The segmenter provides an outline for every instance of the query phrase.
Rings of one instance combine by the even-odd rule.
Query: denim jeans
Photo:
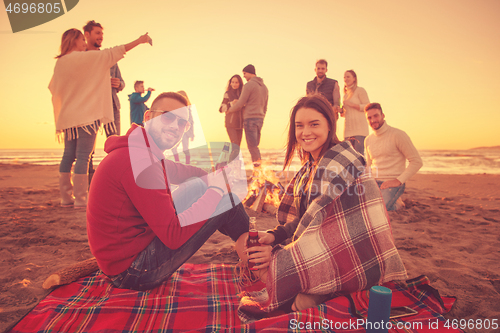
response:
[[[216,230],[231,237],[234,242],[244,233],[249,231],[249,218],[242,204],[236,196],[232,198],[237,204],[233,209],[229,195],[225,195],[221,200],[211,218],[188,240],[182,246],[175,250],[169,248],[157,237],[142,251],[127,270],[111,278],[112,282],[116,287],[137,290],[148,290],[156,287],[166,280],[201,247]],[[197,181],[190,181],[186,188],[180,187],[173,192],[172,196],[178,213],[188,208],[206,191],[206,185],[201,179]],[[198,192],[198,196],[194,196],[192,192]]]
[[[69,141],[66,136],[64,142],[65,146],[60,166],[59,171],[63,173],[70,173],[72,168],[73,163],[76,159],[74,170],[75,174],[88,174],[88,169],[90,157],[94,149],[97,133],[91,130],[89,135],[83,128],[77,128],[78,138]]]
[[[263,124],[264,119],[260,118],[249,118],[244,120],[243,126],[244,128],[247,145],[252,158],[252,162],[260,161],[261,159],[260,151],[258,147],[260,142],[261,135],[261,131]]]
[[[397,200],[404,192],[405,188],[405,184],[403,182],[403,184],[397,187],[393,187],[384,189],[381,189],[382,196],[386,206],[387,211],[392,211],[396,209],[395,204]],[[378,181],[377,179],[377,183],[379,187],[379,189],[383,182],[384,181]]]
[[[351,142],[352,145],[354,149],[362,155],[364,155],[364,141],[366,137],[364,136],[353,136],[345,138],[345,140]]]

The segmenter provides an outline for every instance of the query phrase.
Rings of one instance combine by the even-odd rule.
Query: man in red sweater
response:
[[[140,290],[152,289],[160,285],[200,248],[216,229],[235,240],[238,254],[242,256],[250,220],[237,196],[227,193],[226,183],[221,172],[207,174],[203,169],[166,160],[162,152],[177,145],[189,127],[189,112],[186,99],[178,93],[169,92],[159,95],[145,115],[145,128],[134,124],[125,136],[112,136],[105,142],[105,150],[108,154],[100,164],[95,173],[89,195],[87,210],[87,228],[90,248],[102,271],[109,276],[116,287]],[[176,191],[170,191],[169,184],[180,184]],[[230,195],[236,204],[232,206]],[[231,173],[226,172],[230,182]]]

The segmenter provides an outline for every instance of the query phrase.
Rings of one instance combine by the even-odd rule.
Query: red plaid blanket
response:
[[[99,272],[71,284],[56,289],[36,306],[11,332],[212,332],[259,331],[278,332],[297,331],[306,332],[319,331],[365,332],[360,315],[366,314],[369,294],[365,291],[356,293],[349,297],[339,297],[317,307],[299,312],[287,314],[283,313],[248,324],[242,324],[237,315],[240,289],[233,274],[232,267],[228,265],[201,265],[185,264],[165,283],[159,287],[147,292],[132,291],[113,287],[106,276]],[[425,276],[411,282],[407,290],[392,284],[385,285],[393,289],[393,306],[405,305],[419,311],[418,315],[404,318],[404,321],[392,321],[394,328],[389,332],[437,332],[444,331],[445,319],[440,315],[450,309],[456,299],[448,297],[440,298],[429,285]],[[397,329],[397,324],[406,322],[406,328]],[[428,324],[437,325],[439,329],[430,329]],[[407,329],[411,323],[416,329]],[[259,285],[254,289],[261,289],[264,285]]]

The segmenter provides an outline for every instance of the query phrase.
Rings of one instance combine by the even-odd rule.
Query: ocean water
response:
[[[429,174],[500,174],[500,149],[471,149],[469,150],[420,150],[419,152],[423,160],[424,165],[418,173]],[[18,150],[0,149],[0,163],[5,164],[21,164],[26,163],[38,165],[55,165],[59,164],[62,154],[62,149],[28,149]],[[275,149],[262,149],[261,154],[264,160],[268,162],[275,171],[281,171],[284,158],[284,151]],[[191,153],[193,164],[205,168],[209,168],[211,164],[210,157],[206,154],[201,153],[195,150]],[[94,156],[94,162],[97,166],[101,160],[105,157],[106,153],[101,149],[97,149]],[[242,154],[246,167],[251,168],[251,159],[247,149],[242,149]],[[291,170],[298,170],[300,163],[298,159],[294,158],[291,166]],[[184,155],[180,152],[180,158],[183,163]],[[214,156],[217,158],[218,152]],[[172,159],[172,156],[167,157]]]

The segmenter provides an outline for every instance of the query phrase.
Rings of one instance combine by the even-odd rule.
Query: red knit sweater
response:
[[[150,136],[147,141],[142,127],[134,124],[125,136],[112,136],[105,142],[105,150],[108,154],[99,165],[94,175],[90,189],[87,208],[87,229],[90,248],[103,272],[108,275],[115,275],[127,270],[139,253],[148,246],[156,235],[168,248],[177,249],[188,240],[205,223],[207,218],[212,214],[221,198],[221,194],[213,190],[208,190],[193,206],[177,216],[173,204],[161,161],[163,155]],[[170,183],[177,184],[191,177],[204,177],[206,172],[198,168],[168,161],[164,161]],[[192,221],[202,221],[197,224]]]

